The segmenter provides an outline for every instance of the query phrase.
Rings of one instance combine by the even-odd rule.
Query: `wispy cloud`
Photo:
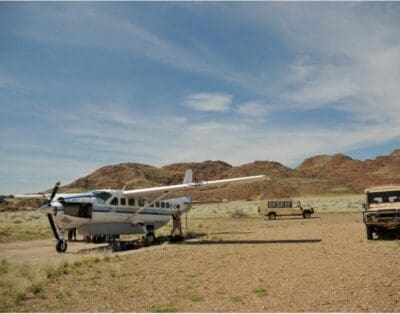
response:
[[[190,95],[185,99],[184,103],[189,107],[193,109],[201,111],[222,112],[226,112],[230,110],[230,107],[233,97],[232,95],[220,93],[199,93]]]
[[[261,117],[265,115],[268,111],[268,105],[264,103],[256,102],[248,102],[238,106],[235,110],[239,114],[251,117]]]

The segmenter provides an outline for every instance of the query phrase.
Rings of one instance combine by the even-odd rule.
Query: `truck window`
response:
[[[276,202],[272,201],[269,201],[268,204],[268,208],[276,208]]]
[[[283,201],[278,201],[276,205],[277,208],[284,208],[285,206],[285,202]]]
[[[400,191],[391,191],[389,192],[385,192],[369,193],[368,196],[368,203],[371,204],[383,203],[394,202],[399,202],[400,200]]]

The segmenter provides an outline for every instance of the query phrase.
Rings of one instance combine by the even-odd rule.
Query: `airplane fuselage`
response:
[[[128,234],[141,234],[146,232],[143,226],[155,230],[160,228],[169,222],[177,205],[182,213],[189,211],[191,207],[191,196],[174,198],[153,202],[140,198],[127,197],[123,195],[122,190],[99,190],[86,193],[63,195],[59,197],[55,197],[50,206],[45,205],[38,209],[42,212],[51,214],[55,223],[59,229],[64,230],[75,228],[82,234],[107,234],[111,235]]]

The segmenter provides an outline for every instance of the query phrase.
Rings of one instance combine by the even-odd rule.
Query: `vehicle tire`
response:
[[[373,228],[366,226],[366,231],[367,239],[369,240],[373,240]]]
[[[58,253],[62,253],[66,252],[67,248],[67,241],[63,240],[59,240],[56,245],[56,250]]]
[[[150,232],[149,232],[145,235],[144,239],[145,243],[145,246],[150,246],[154,244],[155,242],[155,237],[154,233]]]
[[[276,213],[274,212],[270,212],[268,215],[269,220],[275,220],[276,218]]]
[[[311,214],[310,211],[304,211],[302,215],[304,219],[308,219],[311,218]]]

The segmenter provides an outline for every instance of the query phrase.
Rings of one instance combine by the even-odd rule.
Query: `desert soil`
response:
[[[142,312],[173,311],[196,312],[380,312],[400,312],[400,244],[398,240],[386,241],[381,240],[367,241],[361,213],[318,213],[314,218],[306,220],[300,218],[269,221],[260,217],[239,219],[225,218],[193,218],[188,221],[190,229],[203,235],[182,244],[165,244],[132,251],[89,265],[83,264],[69,272],[48,281],[40,294],[30,296],[13,309],[17,311],[66,312]],[[0,250],[2,257],[13,260],[35,259],[35,256],[57,258],[52,241],[45,244],[46,240],[20,242],[16,245],[2,244]],[[70,243],[70,256],[75,256],[80,244]],[[21,253],[30,248],[29,254]]]

